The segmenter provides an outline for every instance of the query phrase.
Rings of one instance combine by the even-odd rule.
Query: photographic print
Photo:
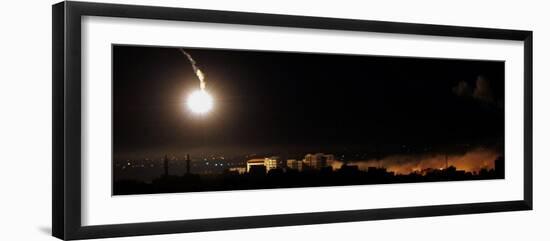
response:
[[[447,181],[479,181],[504,178],[504,61],[498,61],[342,54],[147,46],[112,45],[112,53],[113,195],[214,191],[356,185],[371,185]]]
[[[533,119],[533,31],[397,22],[168,7],[63,1],[52,6],[52,235],[64,240],[243,229],[528,210],[533,210]]]

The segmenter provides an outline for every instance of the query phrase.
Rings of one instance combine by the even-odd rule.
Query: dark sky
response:
[[[113,46],[113,135],[115,157],[154,155],[208,152],[231,154],[254,153],[277,153],[369,151],[374,149],[389,152],[403,145],[451,150],[458,145],[502,147],[504,135],[504,62],[346,55],[183,48],[196,59],[199,68],[206,74],[206,89],[214,98],[214,109],[202,117],[187,111],[184,101],[188,94],[200,86],[188,59],[175,48]]]

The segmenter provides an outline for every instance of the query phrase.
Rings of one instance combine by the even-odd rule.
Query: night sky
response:
[[[254,153],[297,155],[314,152],[336,153],[341,152],[377,152],[383,155],[398,154],[404,145],[413,150],[463,152],[467,148],[486,147],[502,151],[504,138],[504,62],[353,55],[346,55],[184,48],[197,61],[198,67],[206,74],[206,90],[214,97],[214,107],[207,115],[200,116],[189,111],[184,102],[190,92],[199,88],[199,82],[187,58],[176,48],[125,46],[113,46],[113,148],[115,158],[134,158],[152,156],[212,153],[231,155]]]

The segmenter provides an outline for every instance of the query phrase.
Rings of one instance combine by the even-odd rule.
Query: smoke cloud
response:
[[[458,86],[453,87],[453,93],[454,93],[458,96],[464,97],[468,97],[471,96],[472,92],[471,88],[470,87],[467,82],[463,81],[461,81],[456,85]]]
[[[493,100],[493,96],[492,91],[490,87],[489,81],[481,76],[477,78],[476,82],[476,86],[473,92],[473,97],[480,100],[490,102],[494,101]]]
[[[454,93],[458,96],[463,97],[467,97],[486,102],[494,102],[493,94],[488,80],[482,76],[478,76],[476,80],[475,86],[473,90],[470,86],[466,81],[460,81],[457,85],[452,88],[453,93]]]
[[[203,72],[197,66],[196,62],[189,53],[187,53],[184,49],[180,48],[180,52],[185,55],[192,65],[192,67],[196,75],[200,82],[200,89],[203,90],[205,89],[206,82],[205,81],[205,76]]]

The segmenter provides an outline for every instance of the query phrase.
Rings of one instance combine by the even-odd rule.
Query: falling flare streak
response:
[[[185,55],[190,62],[191,62],[192,66],[193,69],[200,82],[200,89],[203,90],[205,89],[205,76],[203,72],[198,68],[195,60],[193,59],[191,55],[181,48],[179,48],[180,52]]]
[[[187,53],[184,49],[180,48],[179,49],[180,52],[185,55],[190,62],[195,73],[200,82],[200,90],[195,91],[188,97],[187,102],[188,107],[195,113],[202,115],[208,112],[212,109],[213,103],[212,97],[206,92],[205,87],[206,87],[205,80],[205,76],[203,72],[198,68],[196,62],[189,53]]]

